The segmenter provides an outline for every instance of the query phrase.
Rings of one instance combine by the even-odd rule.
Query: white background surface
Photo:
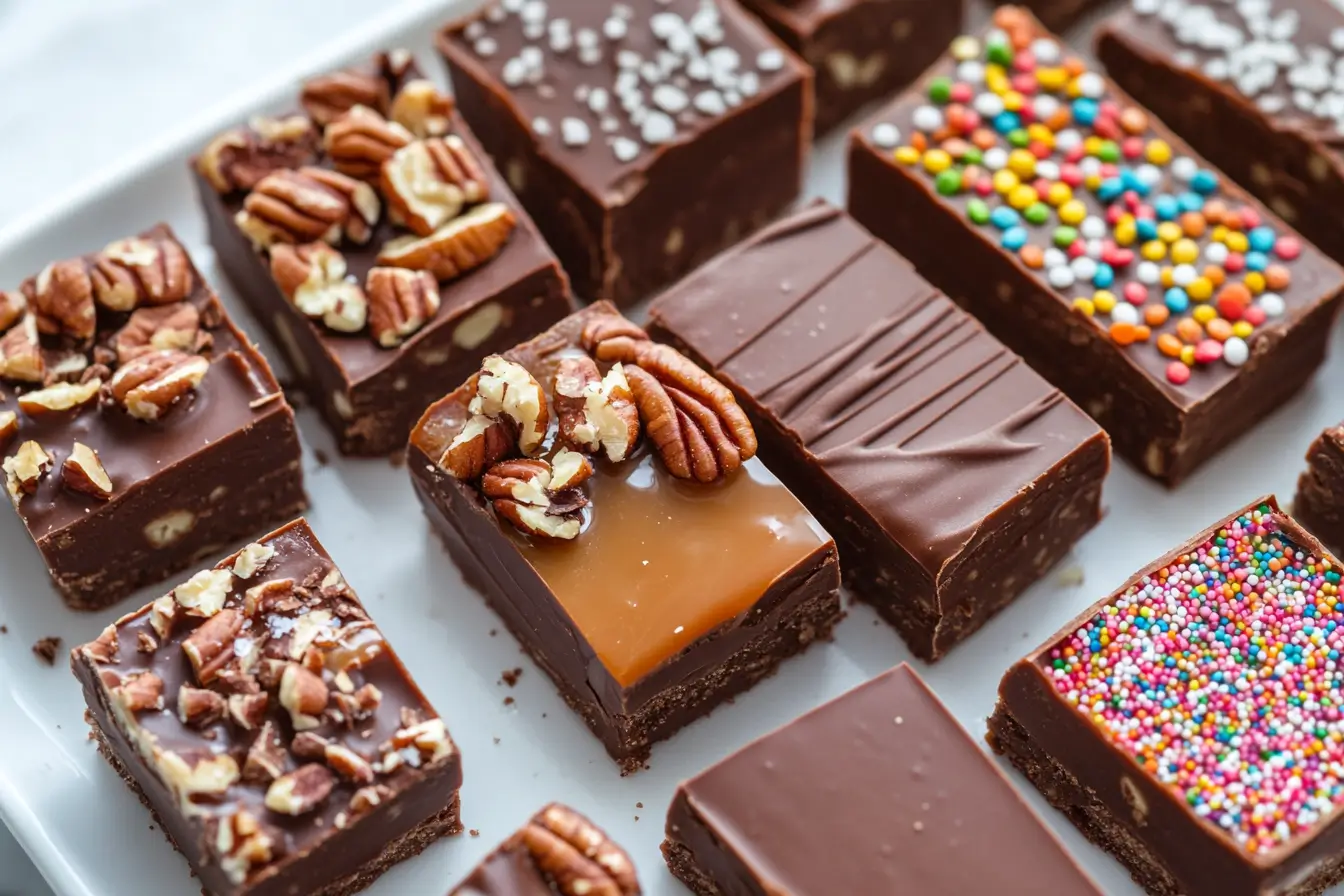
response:
[[[404,473],[379,462],[339,462],[320,468],[308,454],[313,526],[447,721],[465,756],[464,823],[481,833],[444,842],[388,874],[371,895],[440,895],[547,799],[567,800],[608,828],[632,853],[650,896],[684,896],[657,854],[665,808],[677,781],[812,706],[908,657],[897,637],[865,608],[854,608],[831,644],[815,646],[767,682],[654,750],[651,770],[623,780],[597,743],[506,634],[488,636],[500,624],[461,580],[429,534]],[[165,217],[178,227],[209,277],[214,271],[180,159],[170,157],[162,168],[118,178],[98,201],[32,227],[21,219],[36,207],[210,117],[217,103],[265,82],[355,24],[388,15],[388,5],[368,0],[0,0],[0,187],[0,284],[15,281],[55,257],[87,250]],[[64,612],[16,518],[0,512],[0,621],[11,629],[0,641],[0,803],[63,895],[150,896],[197,893],[182,864],[135,800],[85,740],[81,696],[64,663],[46,669],[28,651],[34,639],[55,633],[71,644],[93,637],[105,622],[162,591],[158,588],[93,617]],[[1290,499],[1303,452],[1319,429],[1344,417],[1344,402],[1323,384],[1344,381],[1344,342],[1337,331],[1332,360],[1313,385],[1172,494],[1118,464],[1107,488],[1108,517],[1056,571],[940,664],[919,669],[975,738],[981,737],[999,677],[1009,664],[1139,567],[1213,520],[1267,491]],[[1087,844],[1031,791],[1026,796],[1109,894],[1137,893],[1117,864]],[[35,873],[0,832],[0,894],[46,894]],[[819,155],[811,191],[841,201],[838,144],[832,139]],[[300,420],[306,445],[336,455],[325,432],[309,412]],[[527,672],[513,692],[498,684],[499,671],[521,664]],[[415,0],[411,8],[443,7],[443,1]]]

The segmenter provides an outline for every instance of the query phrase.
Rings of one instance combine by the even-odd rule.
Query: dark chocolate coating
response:
[[[178,613],[168,636],[159,640],[147,607],[115,623],[119,647],[112,662],[96,662],[83,646],[72,652],[72,669],[81,683],[96,730],[209,893],[213,896],[328,893],[328,886],[359,873],[419,825],[454,806],[462,779],[460,755],[454,746],[443,758],[414,767],[407,763],[375,778],[388,791],[377,807],[362,814],[350,811],[350,799],[361,785],[338,776],[332,792],[315,811],[294,817],[271,811],[263,804],[268,785],[244,780],[231,785],[220,800],[198,803],[197,815],[184,814],[173,791],[135,745],[113,707],[113,699],[101,677],[109,672],[121,677],[152,671],[163,681],[164,710],[136,713],[139,728],[153,737],[156,745],[189,758],[229,754],[241,769],[256,733],[225,719],[201,728],[185,726],[178,715],[177,694],[182,685],[197,685],[182,644],[206,620]],[[369,718],[347,726],[326,715],[311,731],[370,759],[376,747],[404,725],[403,708],[426,720],[438,717],[392,649],[378,634],[380,652],[350,673],[356,688],[373,683],[383,697]],[[304,520],[298,520],[260,540],[276,552],[251,580],[237,582],[225,608],[242,606],[245,588],[284,578],[315,587],[337,569]],[[244,884],[232,883],[222,868],[214,837],[214,821],[241,809],[250,812],[281,839],[280,857],[255,869]],[[288,714],[272,693],[265,715],[288,745],[294,733]],[[272,621],[258,624],[271,630],[272,642],[294,627]],[[136,646],[142,633],[158,643],[152,653]],[[261,629],[249,623],[239,638],[256,641]],[[285,754],[284,769],[290,771],[307,761]],[[356,596],[347,589],[339,600],[358,605]],[[337,623],[356,621],[356,616],[336,616]],[[231,568],[235,558],[228,557],[217,568]],[[334,610],[334,599],[318,606]]]
[[[743,4],[813,68],[817,135],[825,134],[868,103],[885,97],[914,80],[941,55],[950,41],[962,31],[964,11],[962,3],[920,0],[743,0]]]
[[[83,610],[99,609],[187,567],[203,555],[213,554],[300,512],[307,506],[295,420],[268,363],[228,316],[215,293],[193,266],[191,302],[200,312],[202,331],[210,335],[210,371],[196,388],[156,421],[135,420],[120,407],[96,400],[69,411],[30,416],[18,407],[17,397],[32,387],[0,388],[0,410],[19,414],[19,432],[3,449],[8,456],[25,440],[36,440],[55,458],[52,470],[16,508],[44,558],[55,585],[70,606]],[[76,440],[96,450],[114,486],[112,497],[105,502],[65,488],[60,471]],[[127,316],[100,309],[96,341],[102,344],[125,323]],[[179,513],[183,524],[174,537],[151,542],[155,522]],[[177,240],[168,225],[158,225],[141,236]]]
[[[1086,13],[1102,5],[1106,0],[993,0],[1000,5],[1011,2],[1029,9],[1051,30],[1061,31],[1076,23]]]
[[[1047,893],[1092,894],[1100,893],[914,671],[904,663],[752,743],[678,787],[668,815],[664,852],[674,873],[699,894],[827,896],[834,894],[888,894],[894,896],[973,893],[992,880],[995,893],[1034,896]]]
[[[1344,291],[1344,271],[1309,244],[1292,264],[1292,285],[1282,293],[1286,314],[1258,328],[1248,340],[1250,360],[1239,368],[1221,363],[1203,366],[1183,385],[1171,384],[1164,373],[1169,360],[1151,345],[1120,347],[1103,328],[1071,309],[1076,290],[1055,290],[1040,271],[1030,269],[1017,254],[1000,249],[995,232],[973,224],[966,216],[967,195],[939,196],[930,177],[898,163],[871,141],[871,124],[888,121],[910,134],[913,111],[926,100],[928,80],[953,73],[955,61],[945,56],[923,80],[850,137],[848,210],[866,227],[914,262],[921,273],[967,308],[1004,342],[1096,419],[1111,437],[1118,453],[1164,484],[1174,485],[1298,391],[1321,364],[1330,326]],[[1281,234],[1292,230],[1223,177],[1219,190],[1228,201],[1250,204]],[[1199,156],[1158,121],[1150,121],[1151,133],[1169,143],[1175,156]],[[1077,192],[1090,214],[1105,215],[1105,208],[1092,191]],[[1123,106],[1134,102],[1108,82],[1107,96]]]
[[[466,879],[451,891],[450,896],[554,896],[555,892],[537,868],[531,857],[524,849],[516,848],[501,848],[479,864]]]
[[[649,312],[656,332],[666,333],[732,387],[757,424],[765,457],[841,541],[847,583],[896,625],[917,655],[932,660],[976,629],[1054,564],[1100,518],[1100,488],[1109,466],[1109,441],[1095,423],[889,249],[838,209],[818,203],[739,245],[659,298]]]
[[[498,16],[496,3],[442,30],[436,43],[449,65],[459,107],[559,256],[580,297],[629,305],[673,280],[781,212],[800,192],[812,127],[810,72],[734,2],[715,2],[722,40],[702,46],[736,54],[743,70],[756,75],[756,93],[739,97],[735,106],[716,93],[725,109],[703,112],[693,97],[714,84],[679,73],[641,82],[647,110],[655,107],[651,88],[656,84],[683,92],[687,105],[668,116],[676,132],[666,143],[647,142],[618,98],[618,53],[634,52],[655,68],[667,45],[653,33],[652,18],[668,14],[688,21],[701,7],[701,0],[670,0],[656,5],[637,4],[621,38],[612,41],[602,33],[614,5],[581,0],[551,0],[548,21],[565,20],[573,36],[586,29],[596,35],[602,56],[587,64],[574,46],[558,52],[547,35],[528,40],[519,16]],[[540,51],[544,73],[539,84],[510,85],[504,69],[526,45]],[[579,122],[589,135],[581,145],[564,140],[564,120]],[[579,97],[600,88],[609,97],[600,114]],[[777,67],[758,68],[755,62],[761,53],[778,53]],[[611,141],[621,141],[631,154],[618,158]],[[481,39],[493,43],[490,53],[478,52]]]
[[[1333,550],[1344,550],[1344,424],[1325,429],[1311,445],[1306,456],[1308,466],[1299,479],[1293,505],[1293,511],[1295,518]]]
[[[1204,156],[1252,192],[1334,259],[1344,262],[1344,233],[1338,225],[1339,209],[1344,202],[1344,160],[1339,153],[1344,139],[1335,120],[1311,115],[1294,104],[1292,87],[1281,73],[1254,98],[1242,93],[1232,81],[1209,78],[1202,68],[1216,56],[1195,44],[1179,42],[1171,27],[1154,16],[1140,16],[1126,10],[1108,20],[1097,35],[1096,51],[1111,77],[1199,150]],[[1291,12],[1300,18],[1295,37],[1287,41],[1301,51],[1310,46],[1329,48],[1332,32],[1344,26],[1344,10],[1321,0],[1275,0],[1271,10],[1277,15]],[[1205,4],[1221,23],[1238,25],[1250,40],[1245,23],[1229,5]],[[1282,107],[1268,112],[1268,107],[1282,103]]]

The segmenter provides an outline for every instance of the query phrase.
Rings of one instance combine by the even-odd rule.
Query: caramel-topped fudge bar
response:
[[[567,281],[555,258],[455,110],[453,101],[423,77],[405,50],[377,54],[369,63],[308,80],[299,97],[303,112],[281,118],[261,118],[217,136],[193,161],[195,179],[220,265],[254,315],[286,354],[294,376],[323,414],[343,453],[373,456],[401,450],[412,426],[426,407],[475,370],[481,358],[538,332],[573,309]]]
[[[573,809],[560,804],[551,804],[543,809],[478,865],[448,896],[640,896],[641,891],[633,864],[626,853],[606,833]]]
[[[362,890],[394,863],[415,855],[439,837],[459,832],[460,754],[437,716],[304,520],[298,520],[263,538],[107,628],[97,640],[72,651],[72,668],[83,686],[90,723],[101,753],[146,805],[210,896],[336,896]]]
[[[733,390],[756,424],[763,458],[839,539],[846,584],[896,627],[916,656],[933,661],[968,636],[1054,565],[1100,519],[1102,483],[1109,469],[1109,440],[1096,424],[896,254],[837,208],[817,203],[741,243],[658,298],[650,312],[653,332],[683,348]]]
[[[1344,633],[1339,602],[1340,562],[1266,497],[1231,515],[1144,569],[1009,670],[1000,686],[998,705],[989,723],[992,742],[1088,837],[1119,859],[1147,892],[1164,896],[1316,896],[1344,878],[1344,828],[1338,810],[1344,798],[1344,737],[1340,729],[1341,684],[1337,664]]]
[[[993,880],[992,891],[1003,896],[1099,896],[1098,890],[916,673],[904,663],[752,743],[679,786],[668,814],[663,851],[671,872],[699,896],[820,896],[896,894],[958,896],[984,891],[986,880]]]
[[[160,581],[206,555],[224,550],[302,511],[306,505],[294,416],[267,362],[232,321],[171,230],[161,224],[138,236],[114,241],[100,251],[52,263],[11,291],[0,290],[0,450],[7,493],[42,555],[56,588],[73,609],[92,610],[108,606],[140,587]]]
[[[1292,504],[1294,517],[1309,529],[1325,544],[1335,550],[1344,550],[1344,424],[1327,428],[1314,440],[1306,455],[1308,467],[1299,477],[1296,495]]]
[[[627,305],[647,296],[780,213],[800,192],[812,129],[811,71],[732,0],[665,0],[637,3],[608,0],[492,0],[474,14],[445,28],[437,44],[449,65],[461,110],[555,249],[581,297]]]
[[[1298,391],[1320,365],[1344,284],[1344,271],[1224,177],[1021,9],[1002,7],[987,31],[955,40],[948,54],[919,84],[851,137],[849,209],[875,234],[886,240],[1102,424],[1121,454],[1149,475],[1172,486]]]
[[[1246,187],[1333,258],[1344,262],[1344,233],[1338,225],[1338,211],[1344,201],[1344,157],[1340,150],[1344,129],[1344,90],[1337,76],[1344,51],[1344,5],[1326,0],[1272,0],[1262,3],[1190,2],[1177,4],[1132,0],[1130,8],[1109,19],[1097,37],[1097,53],[1112,78],[1178,132],[1209,160]]]
[[[791,492],[755,457],[757,435],[730,390],[674,349],[653,341],[607,303],[598,303],[501,356],[489,356],[477,376],[428,410],[410,439],[409,467],[417,493],[457,563],[626,771],[639,769],[654,744],[774,671],[781,661],[828,634],[841,615],[835,543]]]

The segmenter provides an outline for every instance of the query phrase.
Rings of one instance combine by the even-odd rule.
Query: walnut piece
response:
[[[407,81],[396,93],[388,113],[390,118],[421,139],[447,134],[450,126],[450,117],[454,108],[454,102],[451,97],[440,92],[432,82],[418,78]]]
[[[0,338],[0,378],[22,382],[42,383],[46,380],[46,366],[42,355],[36,319],[34,315],[27,315]]]
[[[131,416],[144,421],[158,420],[175,404],[195,390],[209,371],[210,365],[208,359],[174,350],[155,350],[140,355],[118,369],[109,385],[112,398],[124,407]]]
[[[494,419],[480,415],[475,415],[468,419],[463,428],[452,441],[440,459],[440,465],[456,478],[469,481],[479,478],[484,471],[517,450],[517,428],[511,421]]]
[[[91,344],[96,328],[96,315],[93,284],[88,265],[84,259],[76,258],[50,264],[33,279],[25,284],[25,292],[36,318],[37,329],[40,333],[56,336],[65,336],[81,346]]]
[[[152,305],[162,305],[183,301],[191,296],[194,286],[191,263],[184,248],[174,240],[161,237],[123,239],[109,245],[93,259],[91,275],[95,296],[99,304],[112,311],[130,311],[142,302]]]
[[[27,307],[27,300],[21,291],[8,291],[0,290],[0,333],[4,333],[10,327],[16,323],[25,312]]]
[[[37,441],[29,440],[21,444],[14,455],[5,459],[3,469],[6,475],[6,486],[12,501],[17,505],[23,496],[34,493],[42,479],[49,473],[54,464],[54,458]]]
[[[356,105],[327,126],[324,135],[324,146],[336,169],[342,173],[364,181],[375,182],[379,180],[383,165],[399,150],[415,140],[413,135],[401,125],[387,120],[377,112],[365,105]]]
[[[118,364],[125,364],[150,351],[177,350],[189,353],[196,347],[200,333],[200,315],[195,305],[186,301],[157,307],[140,308],[134,311],[126,323],[113,337],[112,345],[116,352]]]
[[[55,382],[51,385],[19,396],[18,403],[21,409],[30,416],[35,417],[48,413],[54,413],[66,411],[79,407],[93,400],[97,397],[103,383],[100,379],[95,378],[82,383]]]
[[[573,809],[553,803],[536,816],[516,836],[517,842],[529,852],[537,866],[562,896],[638,896],[641,892],[633,865],[627,854],[602,831]]]
[[[488,181],[481,166],[459,137],[450,136],[415,141],[398,149],[382,166],[380,183],[394,221],[398,221],[420,236],[429,236],[459,214],[464,206],[484,201],[488,194]]]
[[[62,464],[62,484],[67,488],[76,492],[89,495],[100,500],[108,500],[114,492],[114,486],[96,451],[79,442],[75,442],[72,451]]]
[[[271,249],[271,271],[281,290],[302,314],[320,320],[330,329],[340,332],[358,332],[364,328],[368,314],[368,299],[359,285],[347,279],[347,266],[344,256],[338,251],[322,243],[311,243],[297,246],[277,245]]]
[[[558,365],[553,383],[554,402],[559,421],[559,440],[577,451],[592,453],[602,450],[610,461],[619,462],[626,459],[638,441],[640,430],[638,411],[621,363],[614,364],[603,378],[596,363],[587,356],[563,358]]]
[[[481,370],[476,379],[475,394],[467,408],[472,414],[492,418],[506,417],[516,425],[518,432],[518,449],[526,456],[535,455],[540,449],[549,427],[550,417],[548,402],[543,388],[526,368],[499,355],[493,355],[484,359]]]
[[[255,118],[249,127],[229,130],[213,139],[196,160],[196,169],[221,195],[250,190],[265,177],[277,170],[295,169],[316,160],[318,152],[318,134],[311,121],[305,116],[297,115],[282,119],[270,118]]]
[[[268,789],[264,801],[267,808],[278,813],[293,816],[303,815],[314,810],[328,797],[335,785],[335,778],[325,766],[313,763],[301,767],[276,779]]]
[[[334,171],[310,167],[295,171],[284,170],[271,173],[255,186],[244,201],[243,207],[235,216],[236,223],[259,249],[266,249],[279,243],[304,243],[321,240],[335,245],[345,238],[361,245],[370,239],[381,209],[377,195],[369,185]]]
[[[379,345],[385,348],[394,348],[417,331],[439,311],[441,299],[437,281],[427,272],[391,267],[374,267],[367,275],[366,290],[369,306],[369,325],[371,334]]]
[[[516,218],[508,206],[497,202],[483,204],[450,221],[440,229],[423,238],[405,237],[394,239],[385,244],[378,254],[378,264],[429,271],[440,283],[452,280],[488,262],[500,252],[508,241],[516,225]]]

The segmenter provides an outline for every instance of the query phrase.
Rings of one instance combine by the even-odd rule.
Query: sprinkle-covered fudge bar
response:
[[[835,544],[806,509],[755,456],[758,438],[728,388],[669,346],[659,344],[605,303],[598,303],[501,356],[491,356],[466,384],[430,408],[412,435],[408,466],[419,498],[457,563],[626,772],[640,768],[653,743],[670,735],[775,670],[782,661],[828,633],[841,615]]]
[[[524,826],[482,861],[448,896],[640,896],[641,891],[634,867],[627,854],[603,831],[575,810],[560,804],[551,804],[543,809]]]
[[[444,29],[437,44],[449,64],[461,110],[559,256],[580,297],[631,304],[672,281],[781,212],[799,194],[812,131],[811,71],[732,0],[664,0],[658,3],[603,0],[492,0],[471,16]]]
[[[460,756],[446,729],[304,520],[298,520],[263,538],[107,628],[97,640],[72,651],[72,667],[84,690],[92,732],[104,756],[142,800],[211,896],[275,896],[282,893],[333,896],[362,890],[394,863],[415,855],[438,837],[459,832],[458,792],[462,779]]]
[[[1343,798],[1344,738],[1340,723],[1340,563],[1268,497],[1228,517],[1152,564],[1084,613],[1005,674],[990,725],[991,741],[1088,837],[1119,859],[1148,892],[1165,896],[1315,896],[1344,878],[1344,829],[1337,812]]]
[[[853,135],[850,156],[850,209],[860,221],[911,259],[926,277],[961,302],[1001,339],[1064,391],[1107,430],[1118,452],[1155,479],[1174,485],[1298,391],[1319,366],[1344,283],[1343,271],[1199,157],[1152,116],[1070,51],[1022,9],[1002,7],[985,33],[959,38],[925,80]]]
[[[252,312],[284,352],[295,377],[324,416],[343,453],[374,456],[400,450],[423,409],[477,368],[480,358],[541,330],[573,309],[567,281],[557,261],[457,113],[452,99],[426,80],[405,50],[379,54],[366,64],[313,78],[302,85],[299,114],[259,119],[216,136],[193,161],[194,177],[220,265]]]
[[[85,611],[109,606],[141,586],[159,582],[203,556],[228,549],[301,511],[306,505],[294,416],[267,362],[232,321],[171,230],[161,224],[140,235],[114,241],[100,251],[52,263],[11,291],[0,290],[0,448],[6,492],[40,551],[57,590],[71,607]]]
[[[1098,896],[1098,890],[914,671],[904,663],[752,743],[679,786],[668,814],[663,852],[673,874],[699,896],[819,896],[897,894],[925,896],[980,893],[988,879],[1001,896]]]
[[[1109,469],[1109,441],[1097,424],[916,272],[907,262],[837,208],[818,203],[767,228],[673,287],[655,302],[650,313],[653,332],[683,348],[733,390],[756,424],[763,457],[839,539],[846,583],[897,628],[916,656],[933,661],[973,632],[1055,564],[1100,519],[1102,483]]]

